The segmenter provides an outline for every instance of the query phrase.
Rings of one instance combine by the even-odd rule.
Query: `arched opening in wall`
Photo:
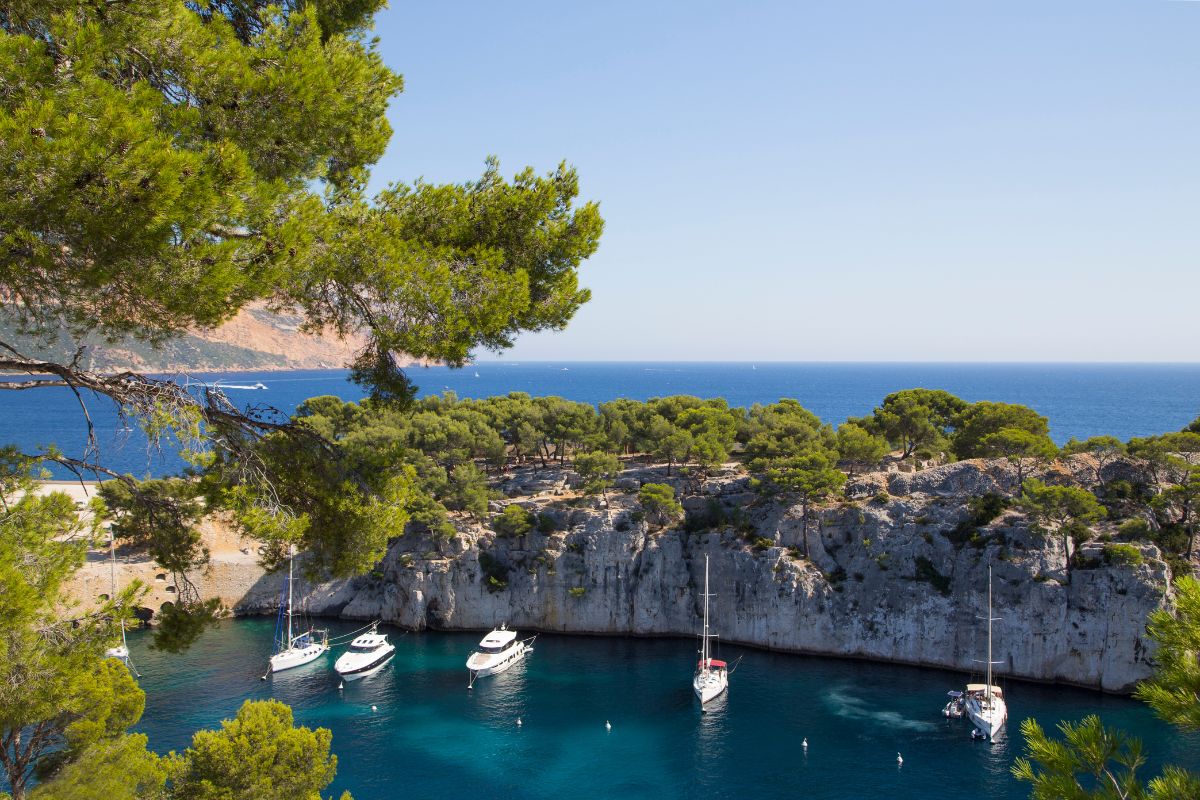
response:
[[[163,613],[170,610],[174,608],[174,603],[170,601],[166,601],[161,604],[159,609],[159,613]]]
[[[169,593],[175,593],[177,588],[173,585],[169,585],[165,587],[165,591]]]
[[[106,602],[111,598],[107,593],[103,593],[98,595],[97,599],[102,602]]]
[[[425,616],[425,628],[436,629],[439,627],[439,617],[440,607],[438,599],[434,598],[429,601],[426,607]]]
[[[167,578],[167,573],[159,573],[155,575],[155,581],[160,582],[165,582]]]
[[[148,625],[153,618],[154,612],[151,608],[140,606],[133,608],[133,615],[138,621],[144,625]]]

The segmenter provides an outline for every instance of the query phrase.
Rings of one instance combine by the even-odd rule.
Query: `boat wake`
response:
[[[228,384],[220,383],[215,386],[222,390],[227,390],[231,389],[236,390],[264,390],[268,388],[264,383],[260,382],[252,385],[242,384]]]
[[[824,699],[831,709],[839,716],[850,719],[868,721],[876,725],[892,729],[927,732],[936,730],[937,726],[930,722],[910,719],[895,711],[874,709],[867,700],[853,695],[843,686],[828,692]]]

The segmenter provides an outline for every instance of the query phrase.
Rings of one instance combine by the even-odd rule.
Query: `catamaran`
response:
[[[517,640],[517,632],[508,630],[504,624],[501,627],[488,633],[480,643],[477,650],[471,653],[466,663],[470,675],[469,688],[471,688],[476,678],[501,673],[524,658],[526,654],[532,652],[532,646],[536,636],[521,640]]]
[[[122,661],[135,677],[140,677],[131,660],[125,632],[124,617],[119,620],[120,628],[121,643],[105,650],[105,658],[114,658]],[[115,538],[110,529],[110,553],[111,597],[115,599],[117,587],[115,568],[116,564],[115,549]]]
[[[275,639],[275,653],[270,657],[268,674],[300,666],[314,661],[329,650],[328,631],[311,627],[299,634],[294,636],[293,618],[294,614],[293,599],[294,553],[289,553],[289,571],[285,589],[286,595],[286,603],[281,599]]]
[[[1007,709],[1002,690],[993,684],[993,665],[1000,662],[992,661],[992,624],[997,618],[992,617],[992,574],[989,568],[987,634],[986,682],[982,684],[967,684],[964,704],[967,715],[976,726],[972,733],[973,738],[992,740],[995,733],[1006,723]]]
[[[693,680],[693,688],[701,702],[702,706],[725,692],[728,687],[728,665],[724,661],[713,659],[711,655],[709,623],[709,560],[706,554],[705,561],[705,588],[704,592],[702,646],[700,652],[700,657]]]

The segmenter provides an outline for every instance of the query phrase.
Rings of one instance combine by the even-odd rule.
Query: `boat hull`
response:
[[[978,702],[968,701],[966,705],[967,716],[986,740],[992,740],[997,732],[1005,725],[1007,714],[1006,705],[1003,699],[993,697],[991,708],[984,707]]]
[[[347,659],[345,654],[335,663],[335,669],[342,678],[348,681],[358,680],[374,674],[388,664],[395,654],[395,646],[388,644],[385,651],[370,659]]]
[[[523,660],[528,649],[523,642],[517,642],[513,647],[502,653],[496,654],[489,654],[473,653],[466,663],[468,670],[476,677],[482,677],[501,673]],[[478,658],[482,656],[494,656],[490,658]]]
[[[301,666],[310,663],[328,652],[328,646],[315,643],[304,648],[291,648],[270,657],[270,671],[273,673]]]
[[[702,705],[711,701],[722,695],[728,689],[728,680],[727,673],[723,670],[711,670],[706,673],[700,672],[696,674],[693,680],[693,688],[695,693]]]

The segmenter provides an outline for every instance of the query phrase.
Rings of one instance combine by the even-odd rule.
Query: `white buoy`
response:
[[[611,732],[612,728],[611,722],[606,720],[606,725],[605,723],[606,731],[607,731]]]
[[[903,762],[903,757],[898,751],[896,759],[898,766],[902,766]]]
[[[339,690],[343,690],[344,688],[344,682],[340,681],[339,684],[338,688]]]
[[[806,750],[807,750],[808,746],[807,738],[802,739],[802,748]]]
[[[516,725],[519,727],[523,726],[522,718],[518,717],[516,721]]]
[[[372,705],[371,708],[372,712],[376,712],[377,711],[377,707],[376,705]]]

